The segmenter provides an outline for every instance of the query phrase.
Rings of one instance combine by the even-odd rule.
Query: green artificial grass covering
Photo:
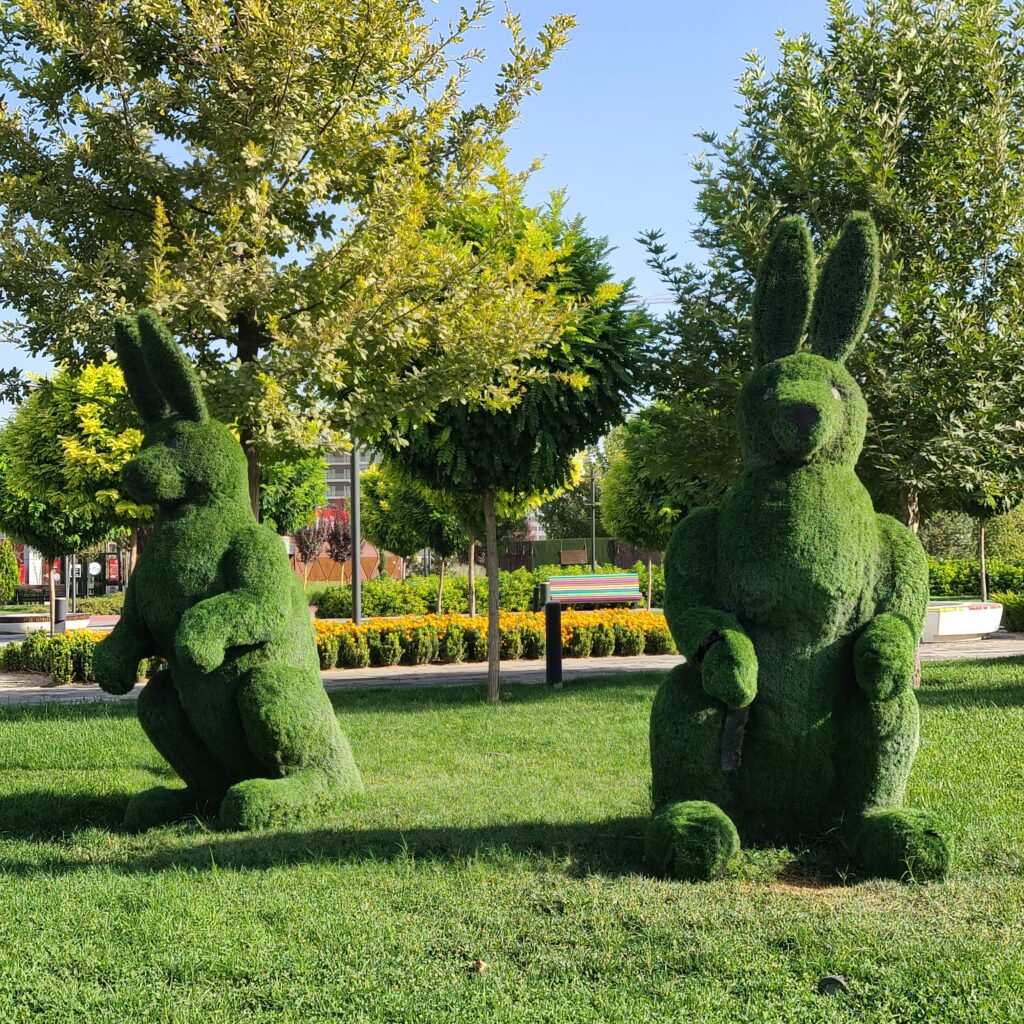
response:
[[[362,790],[359,773],[321,685],[316,644],[304,593],[276,533],[255,521],[249,503],[246,460],[242,448],[225,425],[209,417],[198,379],[184,354],[155,314],[144,310],[136,319],[122,318],[116,324],[116,347],[128,388],[146,428],[142,449],[123,469],[126,488],[137,500],[159,505],[154,529],[126,590],[121,618],[108,638],[98,644],[92,660],[98,685],[115,694],[133,688],[140,659],[159,656],[167,665],[151,677],[138,699],[139,720],[156,748],[182,779],[185,786],[152,788],[136,794],[126,811],[125,823],[139,830],[192,814],[215,815],[224,828],[256,828],[317,817]]]
[[[918,708],[911,687],[928,595],[926,556],[917,538],[891,517],[877,515],[854,469],[864,441],[868,411],[859,387],[842,363],[865,329],[877,287],[878,241],[871,218],[859,213],[849,218],[814,287],[813,252],[807,227],[799,217],[781,221],[759,272],[752,331],[756,367],[738,398],[737,423],[745,469],[717,506],[695,510],[674,531],[665,557],[665,614],[676,643],[689,662],[669,675],[653,708],[650,732],[654,808],[712,800],[733,819],[743,840],[773,837],[786,839],[836,828],[856,831],[867,811],[900,809],[918,743]],[[884,856],[864,858],[864,864],[881,865],[922,857],[921,838],[926,831],[940,849],[928,862],[945,871],[949,849],[937,826],[909,813],[915,827],[887,829]],[[679,835],[673,844],[665,837],[666,819],[656,819],[654,845],[676,849],[703,848],[707,821],[682,814],[672,819]],[[706,878],[717,870],[718,858],[708,856]],[[807,348],[801,348],[810,309]]]
[[[541,686],[508,686],[498,707],[484,705],[484,687],[347,692],[331,698],[358,759],[367,788],[345,811],[304,826],[245,833],[215,832],[196,820],[131,835],[120,822],[134,792],[173,781],[173,773],[147,740],[130,705],[50,706],[0,709],[0,1018],[20,1024],[147,1024],[157,1021],[245,1024],[550,1022],[699,1020],[705,1024],[973,1024],[1019,1020],[1024,976],[1024,659],[924,665],[921,746],[908,786],[908,802],[948,824],[958,837],[958,859],[948,881],[918,886],[857,878],[844,857],[823,856],[809,844],[740,850],[721,879],[697,885],[649,877],[643,843],[650,809],[646,734],[657,674],[577,682],[554,695]],[[818,979],[836,972],[848,978],[849,992],[828,999],[817,994]]]

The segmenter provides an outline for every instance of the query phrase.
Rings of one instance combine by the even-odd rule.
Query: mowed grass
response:
[[[0,1020],[62,1022],[573,1022],[1016,1022],[1024,1014],[1024,659],[926,665],[922,691],[923,739],[909,799],[938,813],[958,836],[959,862],[949,882],[921,887],[852,880],[806,850],[746,850],[729,877],[705,886],[659,881],[642,875],[642,837],[648,811],[647,716],[659,677],[639,674],[572,685],[558,694],[539,687],[507,687],[500,707],[485,706],[482,688],[346,693],[333,698],[363,771],[368,791],[343,819],[289,832],[224,835],[197,822],[131,837],[118,828],[129,795],[170,776],[141,733],[130,706],[42,707],[0,711]],[[833,972],[846,976],[849,992],[830,997],[817,994],[818,979]]]

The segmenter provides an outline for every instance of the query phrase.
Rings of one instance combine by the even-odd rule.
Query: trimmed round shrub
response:
[[[352,613],[351,588],[347,585],[333,585],[325,587],[315,594],[310,593],[309,598],[310,603],[316,605],[316,617],[325,619],[338,618],[350,618]]]
[[[1011,592],[993,592],[989,594],[990,600],[1004,605],[1001,624],[1004,629],[1013,632],[1024,632],[1024,597]]]
[[[471,662],[481,662],[487,660],[488,654],[488,641],[486,629],[474,626],[466,629],[465,634],[467,649],[467,659]]]
[[[417,665],[429,663],[436,658],[438,651],[438,641],[436,628],[432,625],[425,624],[407,629],[402,636],[402,663],[410,665]]]
[[[577,625],[572,629],[567,642],[564,646],[564,653],[570,657],[584,658],[590,656],[592,648],[592,631],[589,626]]]
[[[730,818],[714,804],[706,801],[689,801],[666,805],[651,819],[646,836],[645,853],[649,866],[658,875],[683,881],[706,881],[721,875],[740,848],[738,832]]]
[[[400,637],[398,631],[391,629],[378,630],[374,629],[367,632],[367,639],[372,665],[386,667],[398,664],[402,656],[402,649]]]
[[[455,622],[447,626],[443,635],[439,639],[438,657],[441,662],[447,664],[457,664],[463,662],[467,655],[467,649],[466,630]]]
[[[912,809],[879,809],[866,813],[855,847],[855,862],[865,876],[921,882],[945,878],[952,860],[950,846],[931,815],[924,811]]]
[[[339,649],[337,663],[339,667],[350,669],[368,667],[370,663],[370,650],[365,636],[361,634],[343,634],[339,639]]]
[[[603,622],[595,625],[591,630],[592,634],[591,655],[597,657],[607,657],[612,655],[616,646],[616,637],[615,630],[608,624]]]
[[[71,650],[74,666],[74,677],[84,683],[95,683],[95,677],[93,670],[93,658],[96,642],[90,635],[81,632],[71,633]]]
[[[644,653],[645,645],[645,638],[643,628],[638,625],[630,625],[620,622],[615,624],[614,629],[615,653],[620,656],[637,656]]]
[[[661,655],[675,653],[676,649],[669,630],[666,626],[652,626],[646,633],[644,650],[646,654]]]
[[[325,670],[332,669],[337,665],[339,652],[339,637],[336,635],[319,636],[317,645],[320,665],[321,669]]]
[[[74,666],[70,644],[64,641],[59,637],[54,637],[51,646],[49,661],[49,675],[55,685],[63,685],[70,684],[74,678]]]
[[[522,633],[518,627],[511,627],[505,626],[501,631],[501,659],[506,660],[516,660],[522,657],[524,647]]]
[[[522,658],[530,660],[535,660],[544,656],[546,651],[546,638],[543,626],[529,624],[522,628],[523,647]]]
[[[15,588],[20,581],[20,573],[16,554],[10,541],[6,540],[0,541],[0,603],[7,604],[12,601],[15,593]]]

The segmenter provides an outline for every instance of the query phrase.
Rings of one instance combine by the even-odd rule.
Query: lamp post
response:
[[[597,503],[596,474],[596,459],[592,450],[590,456],[590,499],[589,503],[591,523],[591,566],[592,572],[597,573],[596,535]]]
[[[352,620],[355,625],[361,625],[361,564],[360,560],[361,546],[360,502],[360,456],[357,442],[353,439],[351,455],[350,520],[352,551]]]

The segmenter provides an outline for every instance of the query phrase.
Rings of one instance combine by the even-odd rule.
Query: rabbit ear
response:
[[[806,328],[814,282],[814,253],[809,231],[801,217],[791,216],[782,220],[775,230],[759,270],[753,303],[752,322],[752,336],[755,365],[762,365],[797,351]]]
[[[842,363],[853,349],[866,327],[877,292],[879,261],[879,246],[877,233],[872,217],[860,211],[847,218],[840,235],[822,270],[812,313],[810,332],[810,348],[814,353]]]
[[[168,416],[168,409],[164,398],[154,385],[145,361],[137,322],[129,316],[118,316],[114,324],[114,348],[123,373],[128,392],[146,427],[153,424]]]
[[[173,413],[184,419],[199,421],[206,419],[208,415],[205,402],[198,379],[192,366],[162,320],[151,310],[143,310],[137,315],[138,327],[146,366],[150,377],[157,385]]]

